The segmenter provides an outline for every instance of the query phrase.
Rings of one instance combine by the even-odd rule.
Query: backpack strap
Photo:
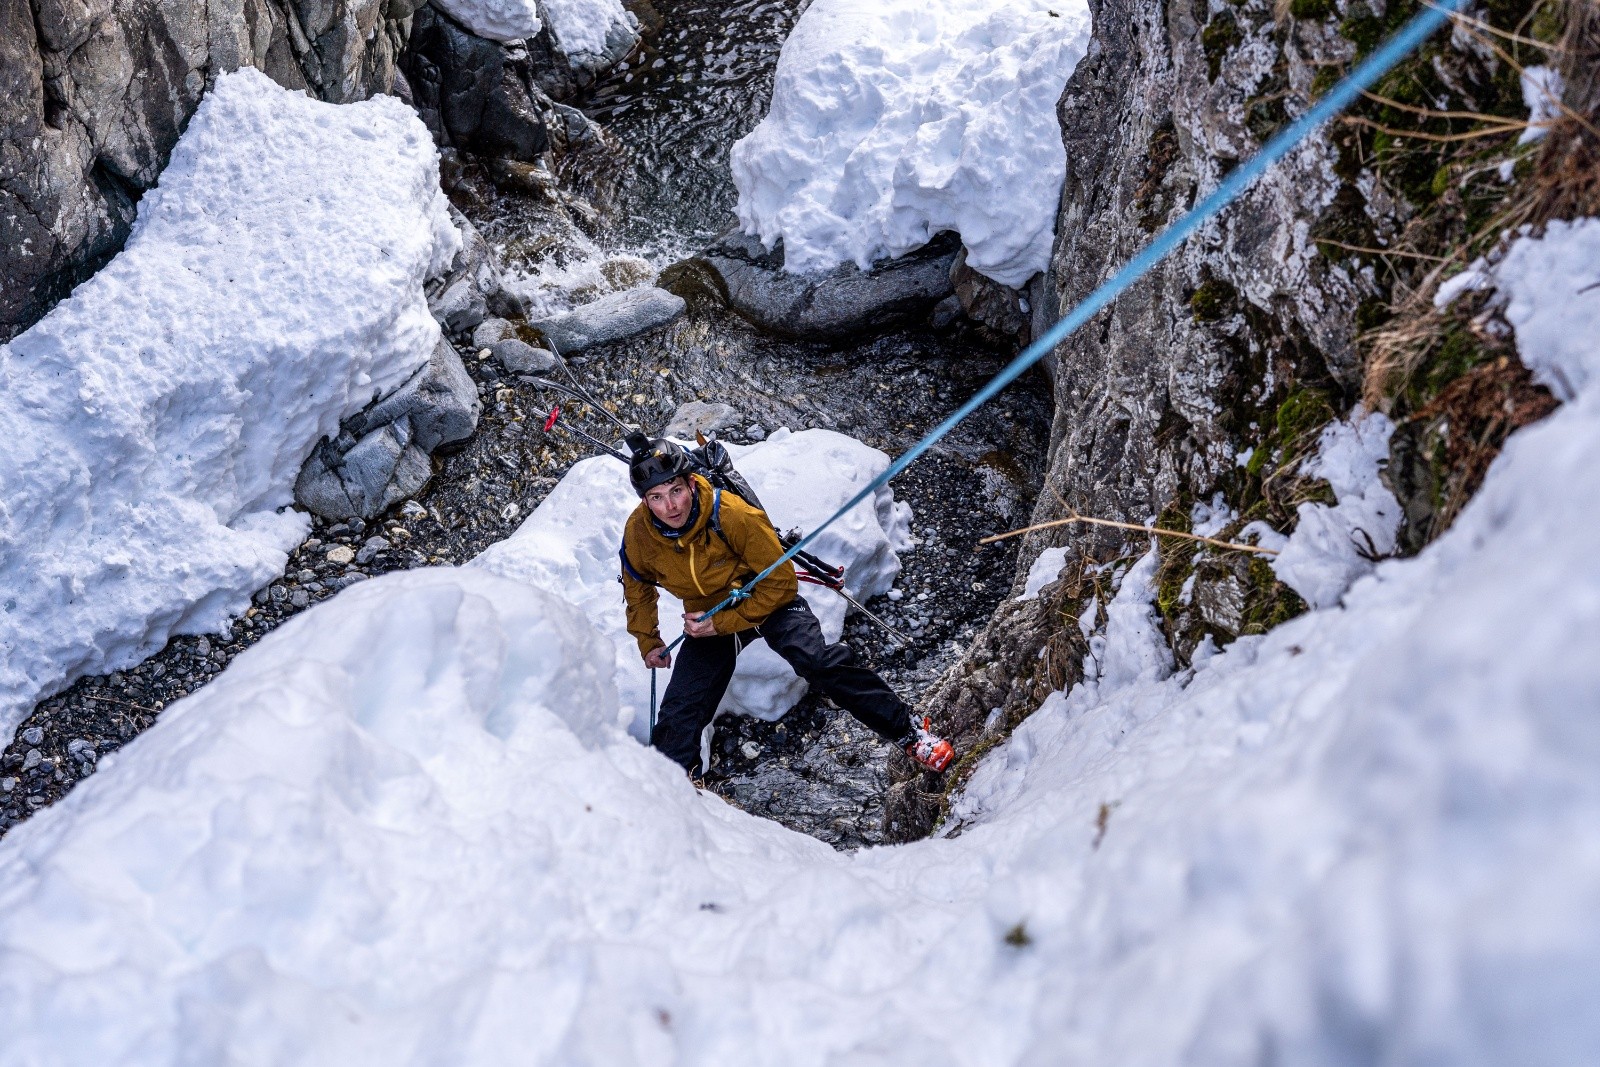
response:
[[[723,542],[730,552],[737,557],[737,553],[720,525],[720,501],[722,490],[718,488],[713,488],[713,502],[709,524],[711,528]]]
[[[642,584],[653,586],[658,584],[642,576],[631,564],[626,553],[625,543],[619,547],[619,554],[621,565],[625,573]]]

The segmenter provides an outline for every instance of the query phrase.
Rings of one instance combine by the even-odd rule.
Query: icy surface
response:
[[[624,523],[638,502],[621,463],[606,456],[577,463],[513,536],[483,553],[472,565],[546,589],[575,603],[616,648],[615,686],[620,696],[617,722],[642,741],[648,737],[650,677],[626,628],[618,556]],[[755,446],[729,445],[729,450],[780,530],[798,527],[809,533],[889,465],[884,453],[830,430],[813,429],[792,434],[781,430]],[[900,572],[897,550],[908,548],[910,509],[885,488],[828,529],[809,549],[827,562],[847,567],[846,588],[861,600],[887,592]],[[775,720],[802,698],[807,685],[762,641],[745,648],[720,710]],[[801,590],[830,642],[841,636],[846,609],[844,600],[832,591],[802,583]],[[663,637],[671,643],[682,631],[682,603],[662,590],[658,609]],[[664,692],[672,671],[658,672],[658,692]]]
[[[36,700],[79,677],[136,663],[176,634],[211,631],[248,606],[249,595],[277,575],[307,528],[303,516],[285,511],[299,466],[320,437],[426,362],[440,335],[423,299],[423,281],[454,258],[460,240],[447,218],[432,141],[412,111],[391,98],[335,107],[284,90],[248,68],[220,78],[179,142],[157,188],[145,196],[126,249],[43,320],[0,350],[0,434],[9,452],[0,469],[0,737],[7,737]]]
[[[500,42],[519,41],[539,33],[541,26],[536,0],[436,0],[439,7],[477,36]]]
[[[1019,286],[1047,265],[1066,158],[1054,109],[1067,79],[1089,43],[1090,17],[1085,0],[815,0],[796,24],[780,55],[769,113],[755,130],[733,147],[731,159],[741,226],[770,246],[782,238],[786,270],[813,271],[852,261],[864,268],[881,257],[902,255],[948,229],[961,233],[971,267],[1007,285]]]
[[[1303,465],[1303,474],[1329,481],[1337,502],[1335,506],[1307,502],[1298,507],[1296,527],[1285,544],[1265,545],[1279,548],[1279,554],[1270,561],[1276,576],[1315,608],[1333,606],[1358,577],[1370,572],[1376,560],[1393,552],[1401,516],[1398,502],[1379,476],[1388,458],[1388,443],[1394,425],[1380,413],[1363,414],[1358,411],[1351,420],[1338,420],[1322,430],[1317,453]]]
[[[1092,611],[1093,671],[1068,694],[1054,696],[983,763],[965,796],[960,836],[846,855],[725,806],[617,727],[612,643],[553,595],[475,567],[406,572],[359,584],[290,621],[119,752],[72,794],[0,840],[0,1012],[8,1062],[391,1064],[859,1063],[1204,1065],[1389,1063],[1574,1065],[1600,1061],[1600,728],[1600,558],[1592,549],[1600,502],[1600,386],[1585,383],[1560,411],[1514,435],[1453,527],[1415,558],[1383,562],[1340,602],[1173,670],[1151,610],[1156,560],[1147,554],[1123,574],[1102,628]]]

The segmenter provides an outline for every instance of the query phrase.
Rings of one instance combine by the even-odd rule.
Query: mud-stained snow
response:
[[[1125,564],[1103,626],[1086,613],[1093,658],[1082,684],[1055,696],[982,763],[956,810],[959,834],[847,855],[729,807],[624,732],[614,685],[615,643],[558,596],[481,566],[413,571],[364,582],[291,620],[117,753],[90,780],[0,841],[0,1025],[10,1063],[581,1064],[1093,1064],[1593,1063],[1600,1052],[1600,730],[1600,554],[1600,387],[1568,369],[1577,393],[1551,417],[1515,434],[1452,529],[1415,558],[1382,562],[1330,606],[1174,670],[1154,617],[1155,556]],[[1577,325],[1600,293],[1528,294],[1512,292]],[[1547,237],[1551,257],[1578,247],[1575,226]]]
[[[405,381],[431,354],[440,335],[422,294],[424,279],[446,267],[460,246],[438,185],[437,157],[427,131],[412,111],[390,97],[342,107],[316,102],[248,69],[222,76],[192,118],[156,188],[144,197],[126,249],[43,320],[0,350],[0,435],[8,452],[0,467],[0,737],[7,738],[37,700],[81,676],[135,664],[176,634],[210,632],[247,607],[250,594],[278,575],[308,526],[303,516],[285,511],[303,458],[343,418]]]
[[[905,254],[944,230],[960,232],[971,267],[1005,284],[1019,287],[1048,264],[1066,158],[1054,109],[1070,74],[1087,49],[1092,23],[1084,0],[815,0],[799,20],[781,51],[769,112],[755,130],[733,147],[731,159],[741,226],[770,246],[782,239],[786,269],[804,273],[852,261],[864,269],[877,259]]]
[[[619,723],[640,740],[648,739],[650,676],[627,629],[618,572],[622,528],[639,501],[628,481],[625,466],[611,457],[597,457],[577,463],[514,535],[483,553],[472,565],[546,589],[580,606],[591,623],[615,644]],[[809,533],[889,466],[889,456],[844,435],[821,428],[794,433],[780,429],[759,445],[728,445],[739,471],[746,476],[780,531],[796,528]],[[910,506],[894,501],[891,489],[882,488],[819,536],[811,551],[829,563],[846,568],[846,589],[861,600],[889,591],[900,571],[898,552],[910,546]],[[720,711],[772,720],[782,716],[805,694],[806,684],[762,641],[745,648]],[[836,592],[803,583],[801,589],[829,641],[840,639],[847,605]],[[658,606],[662,635],[670,644],[682,631],[682,603],[662,589]],[[657,692],[664,692],[672,671],[658,671]]]

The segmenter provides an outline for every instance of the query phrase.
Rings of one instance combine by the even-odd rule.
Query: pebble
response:
[[[10,793],[14,790],[17,784],[17,778],[8,776],[0,779],[0,792]]]
[[[349,546],[340,545],[332,548],[326,553],[326,558],[329,563],[344,565],[354,561],[356,553]]]
[[[380,536],[374,536],[367,540],[359,552],[355,556],[355,561],[360,564],[370,563],[380,553],[391,547],[391,542]]]
[[[212,651],[212,646],[209,638],[205,636],[201,636],[198,640],[195,647],[195,654],[201,657],[209,657]]]
[[[745,741],[740,745],[740,749],[746,759],[755,760],[760,754],[761,750],[759,745],[752,741]]]
[[[316,577],[315,572],[308,569],[303,569],[297,572],[296,579],[302,585],[315,581]]]
[[[310,602],[310,595],[305,589],[297,589],[290,594],[290,602],[293,607],[297,609],[302,609],[308,606]]]
[[[31,770],[39,765],[42,761],[42,755],[37,748],[30,748],[25,755],[22,769],[25,771]]]
[[[21,734],[22,739],[27,745],[36,746],[42,743],[44,739],[44,732],[42,728],[37,726],[26,728]]]

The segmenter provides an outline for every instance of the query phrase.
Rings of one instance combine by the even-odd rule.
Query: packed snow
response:
[[[1067,79],[1089,44],[1091,21],[1086,0],[815,0],[798,21],[780,54],[769,112],[755,130],[733,147],[731,161],[741,226],[770,247],[782,239],[787,270],[807,273],[850,261],[865,269],[875,260],[912,251],[941,231],[959,231],[973,268],[1006,285],[1019,286],[1048,265],[1058,198],[1065,174],[1065,155],[1055,109]]]
[[[1579,1064],[1600,1058],[1600,728],[1600,559],[1592,549],[1600,498],[1600,386],[1573,372],[1574,397],[1547,420],[1515,433],[1453,528],[1415,558],[1383,561],[1330,606],[1174,669],[1153,614],[1155,556],[1125,566],[1103,623],[1086,611],[1093,652],[1082,683],[1052,697],[981,765],[957,808],[959,835],[848,855],[731,808],[625,734],[614,688],[615,642],[557,595],[482,566],[411,571],[358,584],[285,624],[103,764],[100,772],[0,841],[0,1018],[10,1063],[902,1063],[1329,1064],[1349,1062]],[[1578,256],[1587,227],[1553,228],[1528,261]],[[1577,333],[1589,305],[1566,298],[1538,305]],[[1357,438],[1325,449],[1355,472],[1366,446]]]
[[[631,47],[631,42],[637,39],[637,20],[624,7],[620,0],[541,0],[542,8],[556,43],[574,66],[592,65],[597,60],[610,57],[613,62],[620,47]]]
[[[1066,564],[1069,548],[1062,546],[1044,548],[1031,565],[1025,578],[1023,591],[1016,597],[1020,602],[1035,599],[1045,587],[1056,581]]]
[[[472,565],[548,590],[579,606],[592,625],[615,645],[619,724],[641,741],[649,737],[650,671],[643,666],[634,638],[627,633],[623,597],[617,580],[623,524],[639,502],[629,483],[625,466],[611,457],[597,457],[577,463],[513,536],[485,551]],[[820,428],[794,433],[781,429],[754,446],[727,446],[779,530],[816,528],[888,466],[889,456],[844,435]],[[900,572],[899,552],[909,547],[911,510],[884,486],[821,534],[810,550],[829,563],[846,568],[846,590],[861,600],[887,592]],[[735,674],[719,710],[771,720],[779,718],[804,696],[806,684],[762,641],[741,652]],[[840,639],[847,605],[836,592],[804,583],[800,588],[829,641]],[[658,606],[662,635],[670,644],[682,631],[682,603],[662,589]],[[658,692],[663,692],[672,672],[668,668],[657,675]]]
[[[1259,522],[1245,528],[1262,534],[1260,543],[1279,552],[1270,562],[1275,575],[1315,608],[1333,606],[1358,577],[1371,571],[1376,561],[1394,552],[1401,516],[1400,505],[1380,476],[1387,462],[1393,425],[1383,414],[1357,411],[1351,419],[1334,421],[1321,432],[1316,453],[1302,465],[1302,474],[1328,481],[1337,501],[1333,506],[1311,502],[1299,505],[1295,529],[1287,539],[1264,532]]]
[[[536,0],[436,0],[437,6],[478,37],[501,42],[520,41],[538,34],[542,27]]]
[[[176,634],[210,632],[247,607],[251,593],[278,575],[308,528],[305,516],[285,511],[299,467],[320,437],[426,362],[440,335],[422,294],[424,279],[446,268],[460,246],[438,185],[437,157],[427,131],[409,108],[388,97],[343,107],[319,103],[247,69],[220,77],[179,141],[157,188],[145,195],[125,250],[42,321],[0,349],[0,433],[10,452],[0,471],[0,736],[7,737],[36,701],[81,676],[135,664]]]
[[[1525,105],[1529,112],[1528,127],[1519,135],[1518,144],[1526,144],[1541,139],[1548,133],[1550,124],[1561,116],[1561,100],[1564,89],[1560,73],[1552,67],[1541,65],[1525,68],[1520,74],[1520,85]]]

